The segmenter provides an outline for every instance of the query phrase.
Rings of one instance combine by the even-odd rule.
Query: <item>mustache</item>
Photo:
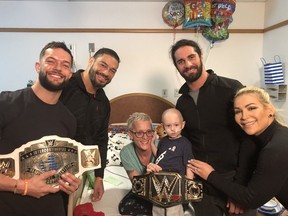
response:
[[[101,76],[105,78],[107,81],[109,78],[109,77],[103,73],[101,72],[96,72],[96,74]]]
[[[46,73],[50,75],[55,75],[60,77],[66,79],[66,76],[58,72],[53,71],[50,71]]]
[[[198,69],[198,67],[196,66],[192,66],[188,68],[186,68],[184,69],[184,73],[188,72],[190,70],[194,69]]]

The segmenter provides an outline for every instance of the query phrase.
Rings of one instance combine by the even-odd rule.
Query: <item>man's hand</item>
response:
[[[31,178],[27,180],[27,195],[37,198],[40,198],[50,193],[55,193],[59,191],[60,189],[46,184],[46,179],[54,175],[57,172],[54,170],[43,173],[44,174],[39,175],[36,175]],[[19,189],[23,188],[23,192],[24,191],[25,185],[24,180],[21,180],[18,184]]]
[[[58,181],[59,185],[59,189],[63,191],[69,195],[76,191],[78,188],[81,182],[81,180],[74,175],[70,173],[66,172],[68,173],[65,173],[60,177],[63,178]]]
[[[97,179],[96,177],[94,184],[93,189],[94,187],[93,195],[92,193],[91,198],[92,202],[95,202],[101,200],[104,193],[104,190],[103,179]]]

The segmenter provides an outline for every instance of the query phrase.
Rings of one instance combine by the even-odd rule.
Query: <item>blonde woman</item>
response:
[[[189,166],[193,172],[209,182],[245,207],[248,208],[257,208],[264,204],[275,196],[285,208],[288,209],[288,165],[287,161],[288,151],[288,128],[280,120],[275,108],[271,103],[269,95],[263,89],[255,87],[246,87],[238,91],[239,92],[235,95],[234,102],[235,120],[246,133],[252,136],[258,149],[258,154],[254,171],[246,187],[226,180],[212,167],[208,164],[197,160],[191,160]]]

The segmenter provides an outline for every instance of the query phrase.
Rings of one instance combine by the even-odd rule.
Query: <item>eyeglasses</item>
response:
[[[141,131],[137,132],[136,130],[136,132],[131,130],[129,131],[132,132],[137,138],[141,138],[145,135],[144,134],[148,137],[152,137],[153,136],[155,131],[153,130],[149,130],[145,132]]]

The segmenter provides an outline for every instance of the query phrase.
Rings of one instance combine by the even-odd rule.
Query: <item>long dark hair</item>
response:
[[[185,46],[189,46],[193,47],[195,51],[199,56],[200,58],[202,54],[202,52],[199,46],[196,42],[192,40],[182,39],[177,42],[171,47],[170,54],[173,60],[173,62],[176,68],[177,68],[175,57],[175,52],[180,48]]]

